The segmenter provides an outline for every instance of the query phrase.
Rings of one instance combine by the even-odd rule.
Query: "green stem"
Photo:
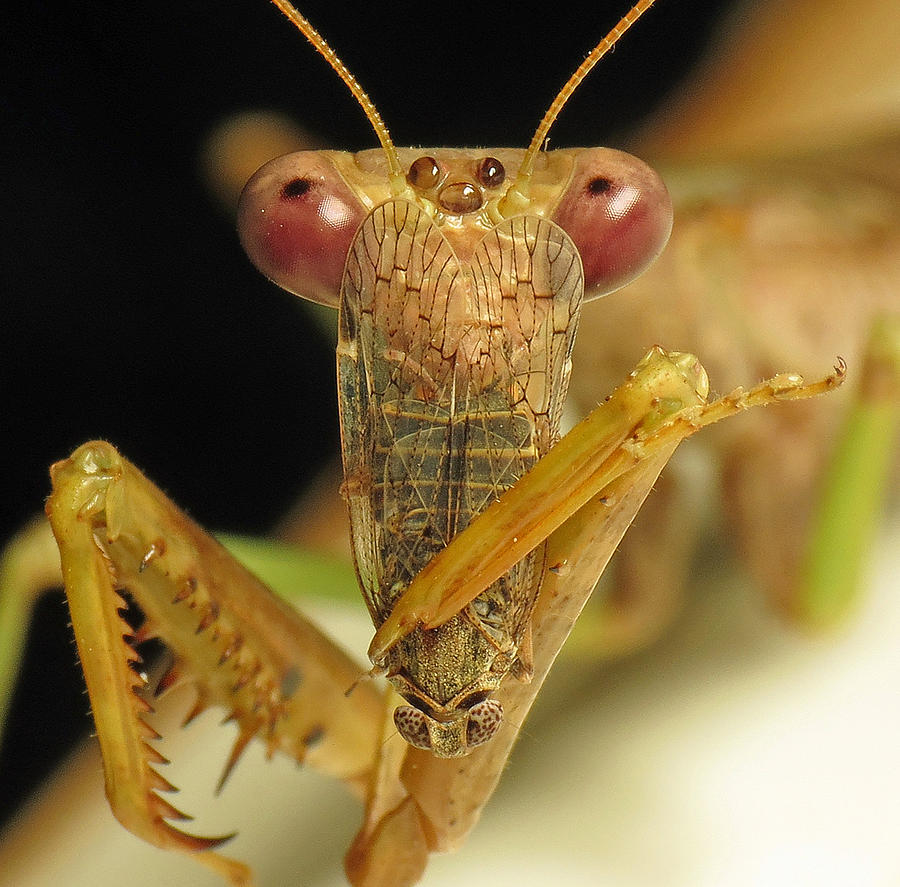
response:
[[[798,615],[804,622],[818,628],[827,628],[839,622],[853,607],[858,599],[869,552],[883,507],[897,447],[897,432],[900,425],[900,317],[881,317],[873,326],[867,348],[858,397],[845,421],[813,522],[796,606]]]

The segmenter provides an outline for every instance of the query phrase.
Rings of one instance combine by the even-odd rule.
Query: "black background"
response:
[[[260,533],[278,517],[338,445],[331,346],[312,331],[298,301],[267,283],[244,259],[231,223],[204,189],[197,167],[203,137],[225,114],[265,107],[288,112],[337,147],[353,150],[376,145],[363,114],[328,67],[265,0],[28,4],[5,23],[11,73],[3,78],[4,201],[0,293],[0,532],[4,539],[41,507],[48,490],[47,466],[90,437],[107,438],[206,526]],[[304,2],[303,9],[369,91],[399,144],[524,145],[556,90],[596,41],[625,10],[625,1],[572,4],[343,4]],[[622,134],[675,84],[708,37],[726,0],[661,1],[582,86],[551,134],[553,145],[621,144]],[[89,724],[62,596],[50,596],[34,621],[24,679],[14,702],[9,739],[0,758],[0,815],[6,814]]]

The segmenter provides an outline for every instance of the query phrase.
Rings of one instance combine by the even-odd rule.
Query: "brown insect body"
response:
[[[518,217],[483,233],[463,214],[453,230],[455,242],[476,241],[469,262],[462,260],[440,228],[416,205],[399,199],[380,205],[364,222],[350,249],[342,295],[338,355],[342,439],[355,559],[361,585],[376,627],[389,616],[397,599],[424,565],[480,512],[536,462],[557,436],[583,288],[581,260],[573,243],[558,226],[542,218]],[[511,669],[522,678],[530,677],[529,618],[541,583],[543,547],[528,556],[448,622],[434,630],[417,629],[389,651],[382,665],[399,692],[414,705],[397,711],[397,723],[410,742],[452,757],[489,738],[500,719],[499,703],[485,701]],[[455,176],[447,188],[460,185]]]
[[[54,488],[47,504],[100,743],[111,809],[127,829],[157,846],[189,853],[237,887],[251,883],[248,867],[213,850],[230,836],[200,837],[176,824],[187,817],[161,796],[176,788],[157,771],[167,760],[156,746],[137,645],[159,636],[171,650],[174,664],[158,683],[159,690],[187,677],[198,689],[190,720],[208,706],[221,706],[239,729],[220,787],[253,737],[366,793],[366,819],[348,854],[347,873],[353,884],[412,884],[420,877],[429,853],[459,846],[493,791],[526,714],[584,603],[662,468],[680,441],[711,423],[759,405],[810,397],[841,385],[846,365],[812,385],[787,372],[707,404],[708,379],[696,356],[654,347],[615,391],[555,447],[582,297],[608,293],[638,276],[663,248],[671,225],[671,203],[659,177],[634,158],[600,148],[541,153],[549,127],[575,85],[654,0],[641,0],[595,48],[552,103],[526,151],[397,151],[367,96],[305,19],[283,0],[274,0],[329,61],[358,98],[382,143],[382,153],[298,153],[269,163],[248,182],[240,206],[241,238],[255,264],[285,289],[341,309],[338,361],[344,458],[357,573],[377,630],[369,654],[409,702],[394,713],[399,736],[384,736],[384,693],[369,682],[348,693],[358,665],[207,536],[108,443],[88,442],[51,470]],[[24,549],[10,547],[28,574],[32,550],[46,561],[46,538],[34,537]],[[147,617],[137,630],[123,620],[126,590]],[[466,760],[452,760],[487,742]]]

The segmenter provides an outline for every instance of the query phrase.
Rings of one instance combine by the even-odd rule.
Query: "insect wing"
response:
[[[464,263],[432,220],[416,206],[400,200],[379,205],[363,222],[350,249],[343,283],[338,358],[346,494],[349,499],[355,561],[363,591],[376,626],[389,616],[398,597],[422,567],[480,512],[535,463],[557,436],[582,292],[582,267],[576,248],[560,228],[540,218],[517,217],[489,230]],[[500,648],[517,646],[540,585],[535,553],[474,600],[472,617]]]
[[[413,397],[413,385],[420,375],[413,364],[412,340],[430,339],[429,312],[449,301],[449,292],[461,272],[458,262],[446,241],[414,205],[398,201],[380,205],[365,219],[355,237],[348,256],[342,288],[337,356],[345,495],[350,505],[353,550],[359,580],[374,622],[381,623],[385,605],[381,592],[386,537],[392,534],[385,521],[396,491],[385,487],[386,462],[390,460],[400,407]],[[420,441],[424,443],[428,432],[420,432]],[[420,400],[419,408],[429,406]]]
[[[489,345],[496,349],[488,355],[510,379],[509,408],[529,416],[538,453],[541,457],[559,436],[559,423],[568,388],[572,351],[583,295],[583,274],[580,256],[575,245],[560,227],[547,220],[530,216],[519,216],[500,224],[484,237],[475,251],[472,270],[480,304],[486,311],[492,336]]]

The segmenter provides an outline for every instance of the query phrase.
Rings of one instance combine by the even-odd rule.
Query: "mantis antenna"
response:
[[[541,120],[526,152],[511,190],[520,190],[527,182],[531,175],[534,162],[549,131],[564,106],[575,90],[602,57],[610,51],[627,31],[653,4],[656,0],[639,0],[620,20],[604,38],[598,43],[572,75],[556,96]]]
[[[522,199],[526,199],[527,184],[530,179],[535,159],[551,127],[571,95],[601,58],[610,51],[627,31],[653,4],[656,0],[639,0],[594,48],[579,66],[559,92],[544,115],[527,149],[516,177],[502,202],[506,208],[504,214],[515,214]],[[350,90],[363,110],[371,124],[387,158],[392,191],[398,196],[406,191],[405,179],[396,150],[386,126],[372,101],[330,46],[305,17],[286,0],[272,0],[275,6],[295,25],[333,69]]]
[[[392,189],[398,194],[403,192],[406,187],[405,179],[395,147],[390,137],[388,130],[374,104],[355,78],[325,40],[304,16],[286,0],[272,0],[275,6],[295,25],[333,69],[355,97],[371,124],[387,158]]]

